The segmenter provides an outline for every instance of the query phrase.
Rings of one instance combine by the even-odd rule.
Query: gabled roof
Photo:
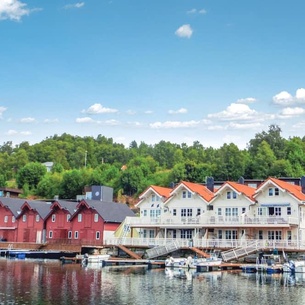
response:
[[[104,220],[106,222],[120,223],[124,221],[124,219],[128,216],[135,216],[134,212],[125,204],[121,203],[112,202],[108,202],[97,200],[89,200],[86,199],[82,200],[78,203],[77,208],[80,208],[81,206],[85,206],[89,209],[95,210]],[[77,215],[79,211],[77,211],[72,215],[71,220]]]
[[[185,188],[189,191],[194,194],[198,194],[201,198],[208,202],[211,201],[214,196],[214,193],[208,189],[205,185],[195,183],[184,181],[182,181],[172,190],[171,195],[172,197],[179,189],[184,188]]]
[[[256,192],[254,197],[258,196],[258,195],[262,189],[263,190],[265,187],[269,187],[270,183],[275,186],[276,186],[281,189],[281,190],[291,194],[293,196],[298,200],[301,201],[305,201],[305,195],[302,191],[302,190],[301,186],[289,183],[290,182],[283,181],[275,178],[269,177],[265,182],[260,185]]]
[[[245,197],[245,198],[254,203],[255,201],[254,196],[256,189],[252,187],[239,183],[235,182],[227,181],[216,191],[215,196],[215,201],[218,195],[225,191],[228,188],[234,191],[238,194],[246,196]]]
[[[7,197],[1,197],[0,200],[0,205],[2,205],[5,207],[6,207],[11,210],[12,213],[16,219],[21,212],[21,208],[25,201],[24,199],[13,198]]]
[[[67,210],[71,215],[75,213],[77,206],[80,203],[77,201],[69,201],[61,200],[57,200],[53,202],[50,208],[53,210],[53,208],[57,207],[62,210]]]
[[[147,195],[153,192],[161,197],[165,198],[165,200],[169,198],[172,190],[172,188],[163,187],[159,186],[151,185],[151,186],[147,188],[144,192],[140,194],[139,199],[140,197],[140,201],[135,205],[137,206],[141,204],[143,200],[147,197]]]
[[[44,221],[50,212],[51,202],[39,201],[32,200],[34,201],[27,201],[29,200],[25,201],[21,208],[21,212],[19,216],[20,217],[23,213],[24,215],[25,208],[27,208],[30,210],[36,211]]]

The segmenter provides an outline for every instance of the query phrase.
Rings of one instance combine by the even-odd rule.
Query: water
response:
[[[91,304],[116,305],[146,305],[156,304],[177,305],[208,304],[212,305],[233,304],[268,304],[273,305],[284,304],[303,305],[305,297],[305,275],[300,274],[293,277],[287,275],[246,274],[239,272],[186,273],[180,274],[178,270],[165,269],[146,270],[138,268],[126,268],[122,269],[107,267],[82,267],[76,264],[61,265],[59,261],[41,261],[0,259],[0,304],[36,304],[45,305],[49,304],[60,305],[64,304],[71,305],[87,305]]]

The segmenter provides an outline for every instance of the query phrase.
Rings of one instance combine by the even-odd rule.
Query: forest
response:
[[[36,198],[51,199],[55,196],[64,199],[75,199],[77,195],[82,194],[85,186],[94,185],[103,185],[113,187],[116,201],[122,202],[128,198],[135,198],[150,185],[156,185],[168,187],[183,180],[198,183],[204,183],[207,177],[213,177],[215,181],[236,181],[241,177],[248,179],[265,179],[270,176],[277,177],[300,177],[305,174],[305,138],[293,137],[286,139],[281,136],[281,129],[276,125],[270,125],[268,130],[256,134],[254,138],[249,140],[246,149],[241,150],[234,143],[224,144],[219,148],[207,147],[196,141],[192,145],[176,144],[165,141],[152,145],[132,141],[127,149],[123,144],[114,143],[113,139],[99,135],[95,138],[74,136],[68,134],[56,135],[47,138],[39,143],[31,145],[27,142],[23,142],[13,147],[12,142],[7,142],[0,146],[0,186],[23,189],[23,198]],[[49,173],[42,163],[53,162],[53,168]]]

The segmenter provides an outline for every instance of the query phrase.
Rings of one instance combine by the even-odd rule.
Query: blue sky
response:
[[[191,145],[196,140],[206,147],[219,147],[226,143],[233,143],[244,149],[249,141],[273,123],[281,127],[283,137],[304,136],[305,118],[305,24],[304,20],[305,2],[301,0],[258,0],[254,1],[236,0],[209,0],[203,1],[181,0],[90,0],[77,2],[64,0],[0,0],[0,144],[11,140],[15,145],[27,140],[31,145],[56,134],[68,133],[74,135],[95,137],[100,134],[127,146],[133,141],[155,144],[162,140]]]

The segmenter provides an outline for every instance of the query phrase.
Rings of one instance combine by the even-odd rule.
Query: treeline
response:
[[[86,185],[106,185],[114,188],[115,195],[120,202],[123,195],[135,197],[150,185],[168,186],[172,183],[177,183],[182,180],[201,183],[209,176],[221,181],[237,181],[241,176],[247,179],[264,179],[270,176],[279,177],[300,177],[305,174],[305,138],[295,137],[286,139],[281,136],[281,129],[276,125],[271,125],[267,131],[256,134],[254,139],[250,139],[246,149],[240,150],[234,143],[226,144],[219,148],[205,147],[197,141],[190,146],[162,141],[154,145],[148,145],[143,142],[139,143],[133,141],[127,149],[123,144],[114,143],[113,138],[107,138],[101,135],[96,138],[90,137],[80,137],[67,134],[47,138],[41,142],[33,145],[25,142],[13,147],[12,142],[7,142],[0,146],[0,186],[5,186],[22,188],[25,196],[36,196],[42,198],[52,198],[57,195],[64,199],[70,199],[81,193]],[[53,162],[52,172],[47,172],[46,167],[40,163]]]

